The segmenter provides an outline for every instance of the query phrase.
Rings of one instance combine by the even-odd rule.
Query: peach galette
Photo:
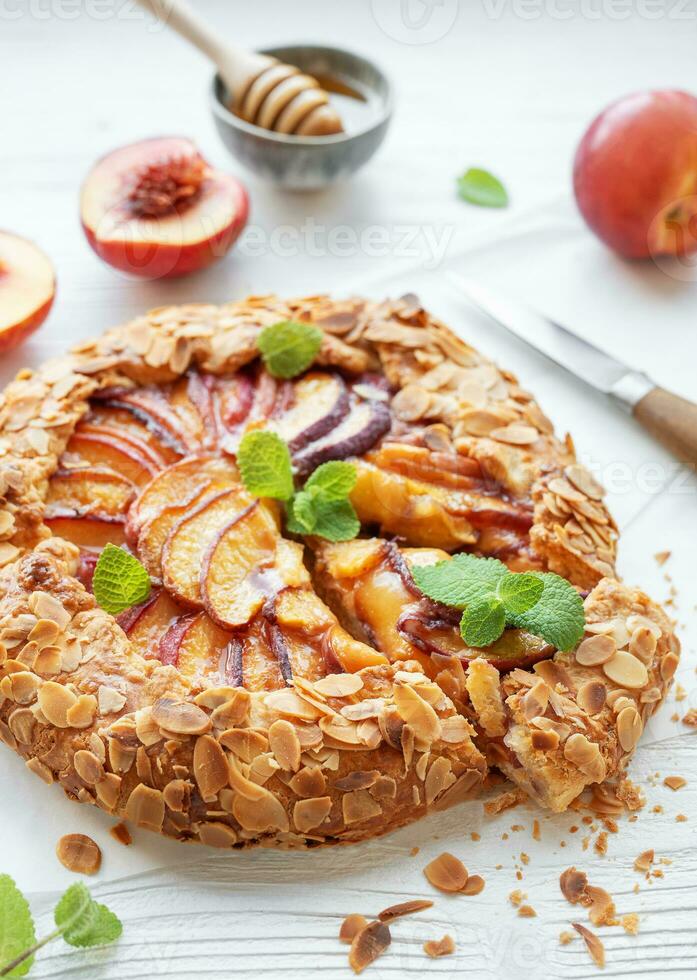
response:
[[[230,305],[160,308],[14,380],[4,392],[0,418],[0,736],[46,782],[58,781],[68,795],[174,837],[225,847],[260,843],[302,847],[368,838],[475,794],[494,765],[546,807],[562,810],[587,786],[622,772],[648,718],[660,705],[678,663],[678,644],[666,615],[642,593],[619,584],[613,571],[617,533],[598,486],[526,391],[423,310],[413,296],[385,303],[261,297]]]

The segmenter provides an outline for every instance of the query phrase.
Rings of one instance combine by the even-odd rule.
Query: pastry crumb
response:
[[[559,936],[559,941],[561,945],[567,945],[572,942],[574,938],[575,938],[573,934],[567,931],[562,931]]]
[[[514,907],[519,907],[523,901],[527,898],[527,893],[521,891],[517,889],[508,894],[509,900]]]
[[[645,872],[649,871],[654,861],[655,854],[653,849],[649,849],[638,855],[634,862],[633,866],[635,871]]]
[[[423,947],[424,952],[431,958],[435,958],[453,954],[456,949],[455,943],[453,939],[450,935],[446,934],[439,940],[431,940],[424,942]]]
[[[654,558],[658,565],[663,566],[668,560],[671,556],[671,550],[666,550],[664,551],[660,551],[654,554]]]
[[[639,930],[639,916],[635,913],[629,913],[621,917],[621,925],[625,932],[631,935],[636,935]]]
[[[663,784],[675,792],[687,784],[687,780],[679,776],[668,776],[663,780]]]
[[[518,909],[518,916],[523,917],[536,917],[537,915],[536,911],[534,910],[532,906],[526,904],[522,905]]]

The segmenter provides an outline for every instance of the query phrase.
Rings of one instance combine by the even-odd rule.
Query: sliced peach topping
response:
[[[158,657],[160,641],[175,620],[179,617],[181,610],[165,590],[158,590],[141,606],[127,612],[120,617],[121,624],[128,636],[134,651],[144,657]]]
[[[96,430],[96,426],[92,431],[76,430],[68,444],[67,451],[78,455],[81,459],[98,466],[105,466],[121,474],[141,487],[165,465],[165,461],[156,462],[148,455],[141,452],[133,443],[111,434],[105,430]]]
[[[45,517],[45,522],[55,536],[63,538],[81,547],[91,549],[102,549],[108,542],[118,546],[125,544],[125,522],[123,516],[95,515],[78,515],[74,513],[62,513],[55,512]]]
[[[181,517],[170,532],[162,552],[162,565],[163,581],[166,587],[178,601],[189,608],[200,608],[203,604],[200,586],[201,572],[206,554],[212,542],[218,540],[220,531],[228,526],[232,518],[241,514],[254,503],[245,491],[238,489],[229,489],[206,494],[194,508]]]
[[[84,468],[60,469],[52,476],[46,500],[48,510],[54,504],[62,510],[73,508],[79,514],[91,513],[119,516],[126,510],[135,494],[135,488],[132,482],[125,477],[110,470],[85,467]]]
[[[300,557],[288,548],[293,542],[281,542],[276,521],[267,508],[256,501],[220,530],[206,557],[201,572],[201,584],[206,610],[221,627],[236,628],[247,624],[261,608],[267,596],[273,595],[288,583],[287,576],[302,577],[298,564],[302,565],[300,545]],[[277,548],[281,561],[276,563]]]
[[[172,664],[185,676],[191,678],[201,674],[214,673],[218,668],[220,658],[231,639],[229,634],[217,627],[205,612],[180,617],[169,628],[159,641],[158,658],[165,664]]]

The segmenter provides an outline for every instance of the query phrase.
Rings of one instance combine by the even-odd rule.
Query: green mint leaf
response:
[[[508,617],[511,624],[541,637],[561,651],[571,650],[581,639],[584,632],[585,619],[583,601],[580,595],[567,580],[553,573],[531,573],[543,582],[543,591],[536,604],[526,612]]]
[[[360,522],[350,501],[345,498],[341,500],[326,500],[319,498],[314,501],[315,522],[313,533],[330,541],[336,542],[350,540],[356,537],[360,530]]]
[[[488,558],[478,558],[469,554],[463,553],[433,565],[413,567],[412,573],[415,581],[420,590],[433,600],[458,608],[463,609],[470,604],[487,597],[495,597],[500,581],[510,573],[505,565],[496,559]]]
[[[288,530],[296,534],[303,535],[313,533],[316,522],[316,518],[313,495],[300,490],[291,500],[288,507],[286,523]]]
[[[293,494],[294,489],[290,454],[286,443],[275,433],[265,430],[255,430],[245,434],[240,443],[237,453],[237,462],[244,485],[251,494],[257,497],[264,497],[287,501]]]
[[[0,969],[14,960],[36,942],[33,920],[28,903],[9,875],[0,874]],[[25,976],[33,962],[33,955],[14,968],[7,976],[14,977]]]
[[[331,461],[318,466],[305,483],[304,491],[313,490],[317,495],[318,491],[324,499],[340,500],[349,496],[355,485],[357,477],[355,467],[350,463],[339,461]]]
[[[468,646],[477,647],[487,647],[501,636],[504,630],[506,621],[506,613],[502,602],[494,598],[485,598],[469,604],[463,613],[460,625],[460,631],[463,639]]]
[[[258,344],[265,366],[271,375],[284,379],[293,378],[307,369],[313,362],[321,346],[323,335],[319,329],[310,324],[293,321],[281,321],[262,330],[258,338]]]
[[[497,208],[506,207],[509,201],[507,192],[502,182],[485,169],[475,168],[470,168],[457,180],[458,192],[460,198],[478,206]]]
[[[105,906],[94,901],[87,887],[81,883],[76,883],[68,888],[57,905],[54,914],[55,921],[65,941],[71,945],[79,947],[102,945],[113,941],[121,935],[122,926],[118,918]]]
[[[144,602],[150,594],[151,588],[150,578],[146,570],[137,558],[121,548],[109,543],[103,549],[96,564],[93,579],[93,593],[98,604],[110,614],[115,615],[134,605]]]
[[[504,605],[507,615],[521,614],[532,608],[539,601],[544,589],[544,584],[538,576],[530,573],[512,573],[501,579],[498,588],[498,596]]]

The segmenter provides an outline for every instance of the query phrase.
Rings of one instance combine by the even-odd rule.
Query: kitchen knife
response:
[[[609,396],[626,410],[651,434],[687,465],[697,469],[697,405],[656,385],[647,375],[626,365],[564,327],[484,286],[456,273],[447,272],[447,278],[470,302],[525,342],[597,390]]]

